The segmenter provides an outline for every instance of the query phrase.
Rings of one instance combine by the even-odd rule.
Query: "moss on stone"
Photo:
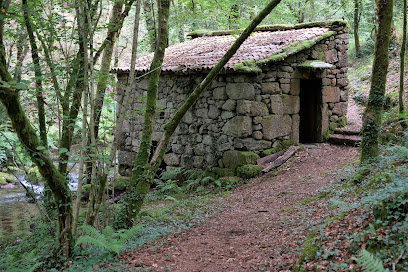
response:
[[[252,178],[256,176],[262,171],[263,167],[258,165],[247,164],[237,168],[237,174],[238,176],[243,178],[246,179]]]
[[[347,180],[348,182],[353,184],[357,184],[361,183],[363,179],[364,179],[371,173],[371,169],[368,167],[360,167],[362,168],[358,168],[354,175],[350,176]]]
[[[333,131],[337,129],[338,128],[338,124],[335,122],[330,122],[329,127],[330,130]]]
[[[128,185],[129,181],[121,177],[120,177],[116,179],[115,178],[114,185],[115,190],[121,191],[125,191]]]
[[[347,124],[347,117],[345,116],[343,116],[339,118],[337,122],[340,128],[341,127],[345,127]]]
[[[284,140],[280,142],[279,143],[276,147],[264,150],[261,153],[262,157],[268,156],[276,153],[281,151],[285,151],[287,149],[291,146],[291,144],[290,140]]]
[[[246,62],[241,62],[234,65],[233,66],[234,69],[239,72],[250,73],[261,73],[262,71],[262,69],[257,66],[256,65],[255,61],[251,62],[245,61]]]
[[[250,164],[255,164],[258,159],[260,158],[257,154],[253,152],[243,151],[239,151],[233,150],[235,151],[226,151],[223,156],[223,159],[224,165],[234,171],[239,167],[243,165]]]
[[[318,246],[315,243],[316,237],[316,233],[313,233],[313,234],[309,236],[303,244],[302,247],[302,251],[298,264],[292,271],[298,272],[303,270],[301,267],[303,263],[314,260],[316,256],[318,250]]]
[[[16,181],[15,177],[13,175],[6,173],[4,173],[0,172],[0,185],[7,185],[9,183],[15,183]]]

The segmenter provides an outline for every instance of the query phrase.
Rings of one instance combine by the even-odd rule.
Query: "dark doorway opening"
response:
[[[300,118],[299,137],[299,141],[302,143],[313,143],[322,141],[322,79],[300,79],[300,110],[299,114]]]

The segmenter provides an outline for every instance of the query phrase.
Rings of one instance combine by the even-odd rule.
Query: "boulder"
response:
[[[256,153],[252,152],[247,152],[243,151],[231,150],[233,151],[228,151],[224,152],[223,157],[223,162],[224,166],[233,170],[234,170],[238,167],[248,164],[256,164],[256,161],[260,158]]]

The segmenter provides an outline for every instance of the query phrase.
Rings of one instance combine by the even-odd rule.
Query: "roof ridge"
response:
[[[348,26],[347,21],[343,20],[331,20],[329,21],[308,22],[299,24],[285,24],[265,25],[259,26],[255,28],[254,32],[273,31],[281,31],[297,29],[317,27],[323,27],[334,28]],[[239,34],[245,29],[216,30],[206,30],[200,29],[202,30],[196,30],[189,33],[186,35],[191,37],[192,39],[200,37],[209,36],[221,36]]]

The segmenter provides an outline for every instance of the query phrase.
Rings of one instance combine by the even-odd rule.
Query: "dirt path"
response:
[[[240,187],[224,198],[225,202],[229,203],[228,208],[215,217],[204,223],[185,232],[176,234],[165,243],[157,242],[157,246],[150,245],[136,251],[125,254],[122,259],[130,258],[129,267],[151,269],[151,271],[289,271],[298,260],[300,243],[305,236],[308,228],[308,220],[298,214],[296,208],[305,198],[318,195],[318,190],[333,182],[338,174],[336,170],[348,163],[356,156],[357,152],[356,148],[334,146],[326,144],[308,146],[307,150],[300,152],[288,163],[283,167],[277,176],[269,174],[256,178],[249,184]]]

